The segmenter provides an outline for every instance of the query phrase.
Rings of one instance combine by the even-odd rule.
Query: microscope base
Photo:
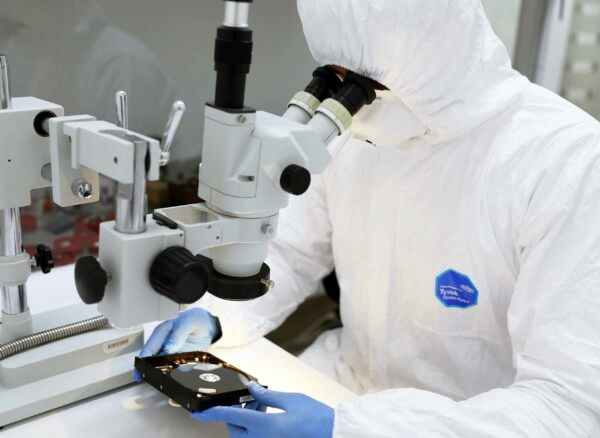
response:
[[[16,355],[0,361],[0,427],[124,386],[133,382],[134,359],[143,345],[143,329],[121,330],[106,328],[51,343]],[[33,316],[33,324],[35,333],[97,316],[99,314],[95,306],[77,305]]]

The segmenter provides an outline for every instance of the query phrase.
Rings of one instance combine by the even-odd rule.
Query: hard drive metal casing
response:
[[[257,381],[257,379],[209,353],[203,352],[191,352],[142,358],[136,356],[135,367],[139,372],[143,380],[154,387],[190,412],[199,412],[215,406],[229,406],[243,404],[254,400],[247,389],[247,384],[251,381]],[[239,380],[239,386],[233,373],[237,373]],[[227,378],[222,382],[223,372]],[[209,367],[215,367],[212,371]]]

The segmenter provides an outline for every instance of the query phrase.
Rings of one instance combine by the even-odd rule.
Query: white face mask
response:
[[[372,104],[363,108],[354,118],[353,123],[350,129],[356,140],[363,141],[377,148],[401,145],[411,139],[424,136],[429,129],[418,119],[394,93],[388,90],[381,91],[377,89],[377,97]]]

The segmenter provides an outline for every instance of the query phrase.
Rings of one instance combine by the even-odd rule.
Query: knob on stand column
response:
[[[87,304],[95,304],[101,302],[104,296],[106,286],[110,278],[109,274],[103,269],[97,259],[91,255],[77,260],[75,267],[75,281],[78,292],[83,302]]]

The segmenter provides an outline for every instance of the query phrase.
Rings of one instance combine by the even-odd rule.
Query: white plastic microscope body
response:
[[[304,167],[314,174],[321,172],[331,159],[320,133],[309,126],[264,112],[236,114],[206,106],[203,158],[200,168],[199,196],[207,201],[196,204],[155,210],[155,216],[163,219],[158,222],[148,215],[146,232],[134,236],[118,232],[112,223],[101,224],[99,264],[112,275],[98,308],[116,327],[129,327],[156,320],[174,317],[180,309],[179,305],[154,291],[149,282],[150,265],[162,251],[173,246],[182,246],[194,254],[204,254],[212,260],[215,270],[232,277],[249,277],[258,274],[267,256],[269,243],[276,235],[279,210],[288,206],[289,196],[280,186],[280,179],[283,169],[292,164]],[[165,219],[176,226],[169,227],[162,223]],[[330,129],[337,129],[332,123]]]

